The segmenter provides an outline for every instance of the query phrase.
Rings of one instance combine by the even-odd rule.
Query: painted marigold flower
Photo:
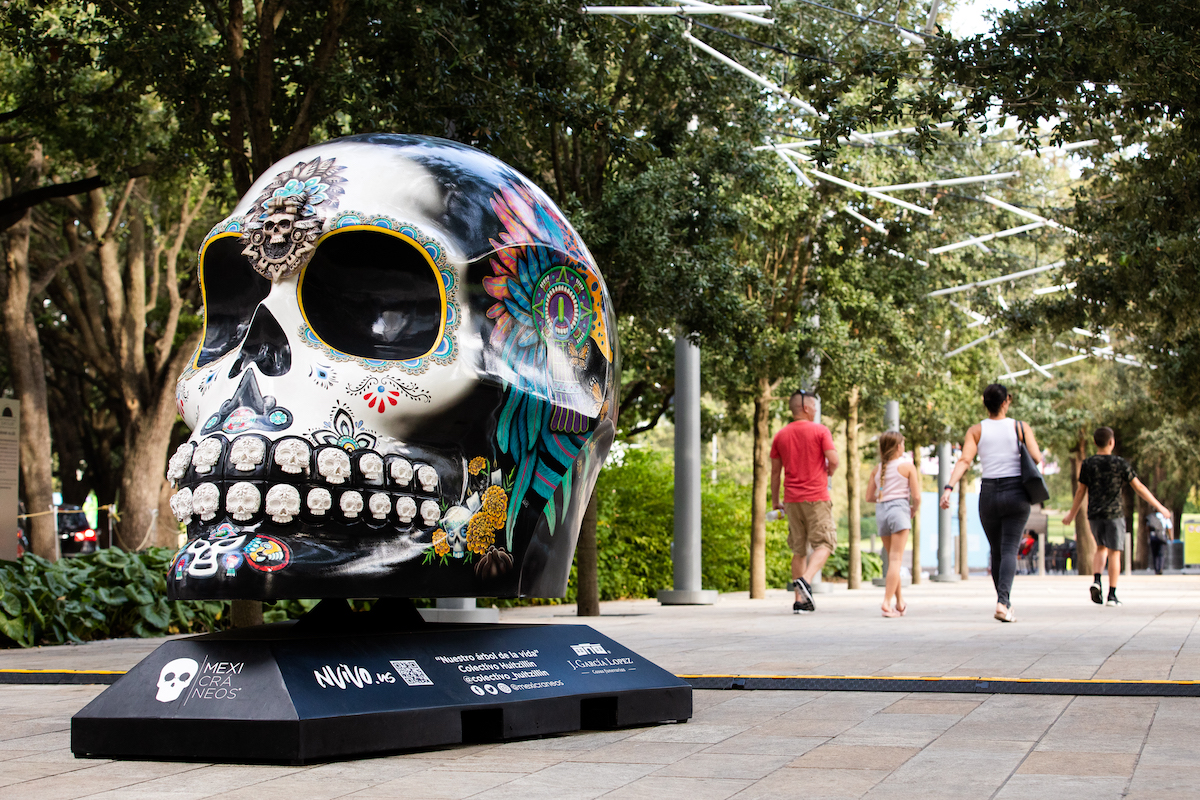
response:
[[[487,460],[481,456],[477,456],[470,461],[468,467],[469,474],[473,476],[478,475],[487,468]]]
[[[466,540],[467,548],[472,553],[483,555],[494,543],[495,539],[494,526],[491,520],[485,512],[478,512],[473,516],[468,525]]]
[[[450,546],[445,531],[439,531],[434,534],[433,543],[434,552],[438,557],[447,555],[450,551]]]
[[[508,501],[507,495],[500,486],[490,486],[484,493],[482,501],[484,510],[497,512],[502,516],[506,513],[507,509]]]

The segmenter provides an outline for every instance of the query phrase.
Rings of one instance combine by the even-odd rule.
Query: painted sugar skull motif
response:
[[[617,344],[611,303],[595,262],[561,212],[538,188],[498,160],[463,145],[421,136],[373,135],[345,138],[305,149],[267,170],[229,217],[208,234],[199,253],[205,320],[203,340],[178,385],[177,400],[193,435],[171,459],[167,476],[178,489],[171,506],[190,536],[168,576],[175,598],[256,598],[398,596],[562,596],[583,510],[612,440]],[[210,568],[220,548],[223,566]]]

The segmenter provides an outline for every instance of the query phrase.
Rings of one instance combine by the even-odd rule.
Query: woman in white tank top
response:
[[[969,429],[963,443],[962,452],[948,483],[941,491],[941,508],[949,508],[952,488],[970,468],[977,453],[981,462],[982,482],[979,504],[979,515],[990,546],[991,575],[997,592],[997,602],[994,617],[1003,622],[1014,622],[1010,594],[1016,568],[1016,557],[1030,511],[1030,503],[1022,482],[1018,432],[1035,462],[1042,463],[1042,456],[1032,429],[1027,423],[1010,420],[1007,415],[1012,399],[1003,385],[991,384],[983,391],[983,402],[990,416]]]
[[[907,606],[902,597],[901,588],[901,567],[912,519],[916,515],[920,502],[920,478],[916,466],[903,458],[904,440],[900,433],[888,431],[880,436],[879,443],[881,466],[872,473],[866,496],[867,501],[877,503],[876,518],[878,530],[888,554],[888,567],[885,579],[885,595],[881,609],[884,617],[899,617],[905,614]]]

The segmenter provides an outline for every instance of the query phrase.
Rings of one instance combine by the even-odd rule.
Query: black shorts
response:
[[[1088,518],[1090,529],[1098,547],[1102,547],[1112,550],[1123,551],[1125,546],[1126,527],[1124,518],[1109,519],[1099,518]]]

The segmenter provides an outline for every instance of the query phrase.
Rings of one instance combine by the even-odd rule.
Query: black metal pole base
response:
[[[687,683],[584,625],[425,625],[407,601],[380,602],[370,614],[351,614],[345,606],[325,602],[302,620],[167,641],[72,718],[71,748],[76,757],[124,758],[297,764],[480,741],[493,741],[590,729],[606,729],[689,719],[692,714],[692,689]]]

